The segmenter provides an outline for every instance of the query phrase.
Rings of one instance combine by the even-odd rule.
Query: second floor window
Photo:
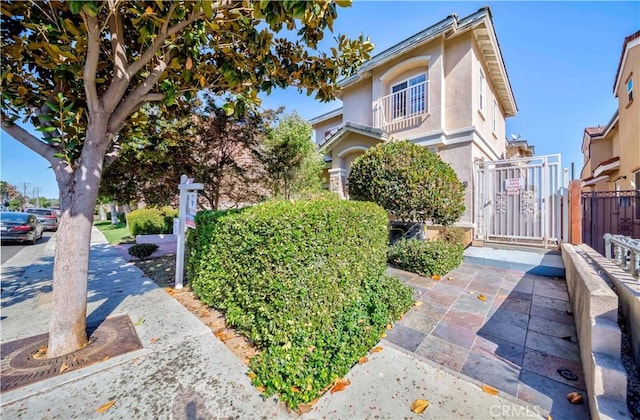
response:
[[[630,78],[627,83],[627,90],[628,100],[629,102],[633,101],[633,80],[634,79]]]
[[[426,112],[426,74],[422,74],[392,86],[392,115],[393,119],[412,116]]]

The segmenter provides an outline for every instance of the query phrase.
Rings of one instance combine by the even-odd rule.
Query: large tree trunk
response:
[[[59,184],[61,205],[63,211],[56,237],[56,246],[53,277],[53,304],[49,330],[48,357],[57,357],[80,349],[87,343],[86,322],[87,294],[89,255],[94,210],[103,167],[103,161],[108,143],[106,136],[106,127],[99,127],[98,130],[90,128],[82,155],[77,167],[64,173],[55,172]]]

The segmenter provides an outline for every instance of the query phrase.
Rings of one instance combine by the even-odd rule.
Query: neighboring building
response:
[[[632,35],[625,38],[613,87],[613,94],[618,100],[618,108],[606,126],[588,127],[584,130],[582,149],[584,160],[584,164],[581,175],[583,191],[613,191],[640,190],[640,107],[638,93],[633,91],[640,80],[640,30]]]
[[[526,157],[532,155],[534,149],[523,141],[510,143],[505,139],[505,119],[518,112],[492,21],[490,8],[482,8],[476,12],[461,19],[452,15],[375,56],[361,66],[355,75],[341,82],[341,99],[344,107],[310,120],[321,152],[327,155],[328,168],[324,178],[330,189],[345,197],[347,193],[346,184],[352,162],[370,147],[392,139],[405,139],[435,151],[454,168],[460,180],[467,185],[465,200],[466,211],[459,226],[473,227],[474,187],[474,162],[481,160],[497,160],[514,156]]]

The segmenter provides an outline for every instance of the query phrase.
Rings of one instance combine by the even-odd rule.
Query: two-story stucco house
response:
[[[347,193],[346,184],[352,162],[370,147],[392,139],[406,139],[435,151],[454,168],[460,180],[467,185],[465,201],[466,211],[458,225],[473,227],[474,162],[478,160],[497,160],[509,157],[509,144],[505,137],[505,119],[516,114],[517,108],[493,24],[490,8],[483,8],[463,19],[452,15],[373,57],[361,66],[355,74],[341,83],[341,108],[310,120],[316,134],[316,141],[330,166],[325,176],[331,190],[345,197]],[[526,153],[533,150],[518,143],[515,148]]]
[[[605,126],[589,127],[584,130],[582,148],[584,163],[581,175],[583,191],[613,191],[640,190],[640,102],[637,91],[634,95],[634,85],[640,81],[640,31],[637,32],[625,38],[614,82],[613,93],[618,100],[618,108]]]

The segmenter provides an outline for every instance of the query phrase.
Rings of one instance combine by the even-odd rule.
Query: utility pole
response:
[[[40,208],[40,187],[33,187],[33,195],[36,199],[36,207],[39,208]]]
[[[22,210],[23,212],[26,208],[27,199],[26,201],[27,196],[26,195],[27,187],[31,184],[27,182],[22,182],[18,184],[21,186],[22,186],[23,193],[22,198]]]

